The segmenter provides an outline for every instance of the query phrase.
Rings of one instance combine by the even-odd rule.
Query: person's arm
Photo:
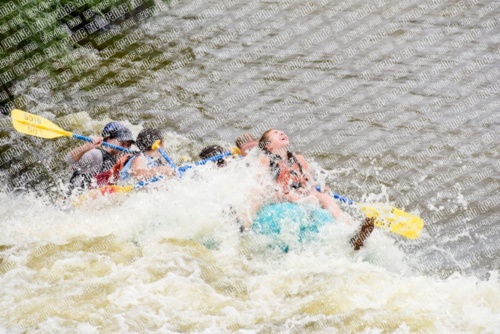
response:
[[[147,166],[148,160],[146,157],[141,155],[134,159],[131,166],[131,172],[133,177],[140,180],[149,179],[160,174],[168,176],[174,176],[175,172],[170,166],[166,166],[150,167]]]
[[[70,165],[72,169],[78,171],[79,174],[93,173],[97,173],[101,169],[103,161],[103,157],[101,152],[95,148],[84,153],[77,161],[73,160],[72,154],[70,152],[66,157],[66,162]]]
[[[318,200],[319,200],[322,207],[330,212],[335,219],[342,218],[346,223],[350,225],[350,220],[343,212],[335,201],[329,194],[324,192],[314,191],[313,193]],[[305,159],[302,155],[297,155],[297,159],[301,164],[305,172],[309,173],[307,174],[311,177],[309,165]],[[313,182],[312,177],[310,182]],[[314,187],[316,185],[311,185]]]
[[[87,142],[71,151],[70,152],[67,157],[66,161],[71,165],[79,161],[82,157],[84,155],[91,150],[95,148],[97,148],[101,146],[103,142],[103,138],[101,137],[91,137],[92,141],[93,142]]]
[[[314,170],[310,168],[310,166],[302,155],[296,155],[297,159],[304,169],[306,169],[308,174],[311,178],[312,182],[314,182],[314,186],[315,188],[317,184],[318,186],[318,181],[314,174],[316,174]],[[317,191],[325,193],[330,193],[332,189],[325,185],[326,186],[322,188],[321,191],[317,190]]]

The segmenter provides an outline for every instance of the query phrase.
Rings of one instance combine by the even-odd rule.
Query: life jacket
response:
[[[114,164],[112,168],[96,175],[93,178],[97,187],[100,187],[108,185],[112,185],[116,183],[119,179],[120,173],[124,166],[135,157],[130,154],[125,154],[124,156],[120,157],[116,163]]]
[[[291,153],[288,153],[288,159],[284,160],[278,155],[268,152],[266,154],[269,158],[271,171],[274,178],[278,183],[282,185],[286,194],[291,190],[304,188],[308,185],[309,181],[309,177],[303,170],[302,166],[295,156]]]
[[[102,162],[101,166],[97,171],[83,174],[80,174],[79,171],[74,171],[69,181],[70,185],[69,184],[69,189],[70,193],[74,188],[88,188],[92,187],[93,182],[92,182],[95,177],[100,174],[110,169],[115,165],[116,161],[116,157],[113,156],[108,152],[101,147],[97,148],[102,154]]]
[[[134,155],[125,163],[116,175],[119,176],[120,181],[121,180],[126,180],[130,178],[131,174],[131,167],[133,160],[139,155]],[[167,165],[162,160],[154,158],[148,155],[144,154],[144,155],[147,159],[147,167],[155,167]]]

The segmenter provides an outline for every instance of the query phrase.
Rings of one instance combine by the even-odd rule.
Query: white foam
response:
[[[157,188],[131,193],[115,201],[103,202],[100,207],[82,206],[69,211],[62,211],[29,193],[23,197],[0,194],[1,225],[0,244],[9,246],[2,251],[0,286],[0,322],[7,331],[15,332],[37,327],[39,332],[54,332],[72,329],[78,332],[141,332],[145,331],[186,332],[262,332],[275,330],[304,332],[310,328],[326,332],[340,328],[349,332],[493,332],[500,327],[500,286],[496,272],[486,281],[457,274],[445,280],[419,274],[406,265],[406,255],[399,249],[397,239],[383,231],[376,229],[361,252],[352,252],[347,242],[356,227],[338,224],[323,227],[316,241],[291,248],[288,254],[270,249],[250,232],[242,235],[233,216],[222,213],[231,206],[240,213],[248,209],[248,197],[258,185],[252,174],[257,165],[245,166],[246,160],[238,160],[221,169],[209,165],[188,172],[182,181],[172,180],[157,184]],[[367,198],[384,199],[383,192]]]

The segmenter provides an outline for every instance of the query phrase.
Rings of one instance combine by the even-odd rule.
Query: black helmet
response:
[[[159,140],[163,141],[163,137],[161,133],[158,129],[144,129],[138,134],[135,145],[139,148],[139,150],[143,152],[152,149],[152,147],[151,147],[155,142]]]
[[[109,122],[103,129],[102,133],[101,133],[103,138],[106,139],[118,139],[119,141],[126,142],[130,142],[134,143],[135,142],[132,134],[130,130],[120,123],[118,122]]]
[[[206,147],[200,152],[199,157],[204,160],[218,155],[223,153],[225,151],[224,150],[221,146],[217,145],[211,145]],[[218,160],[217,159],[216,163],[218,167],[222,167],[226,165],[226,161],[222,158]]]

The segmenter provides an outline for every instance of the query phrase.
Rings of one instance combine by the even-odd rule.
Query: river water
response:
[[[262,238],[252,233],[241,234],[233,216],[226,213],[229,206],[243,213],[255,185],[251,168],[237,160],[221,171],[207,166],[179,181],[173,180],[145,190],[63,208],[58,200],[70,175],[63,156],[78,144],[65,138],[47,140],[21,135],[11,128],[8,119],[1,120],[3,189],[0,202],[0,333],[98,332],[313,333],[499,333],[500,324],[500,220],[499,107],[500,1],[394,1],[213,1],[201,0],[160,3],[127,31],[116,23],[107,28],[114,50],[74,49],[68,66],[81,66],[84,70],[51,90],[42,85],[48,78],[39,78],[21,90],[28,103],[23,109],[47,118],[71,132],[96,135],[109,120],[121,120],[136,134],[144,127],[158,127],[165,133],[167,153],[179,164],[185,156],[194,159],[203,146],[216,143],[230,148],[237,136],[247,131],[258,137],[271,126],[288,132],[294,151],[304,154],[315,168],[318,178],[338,193],[359,201],[388,203],[424,218],[426,224],[420,237],[414,241],[377,228],[361,252],[352,252],[346,242],[361,219],[361,213],[352,206],[342,206],[356,224],[326,226],[317,239],[304,245],[293,244],[287,254],[269,249]]]

